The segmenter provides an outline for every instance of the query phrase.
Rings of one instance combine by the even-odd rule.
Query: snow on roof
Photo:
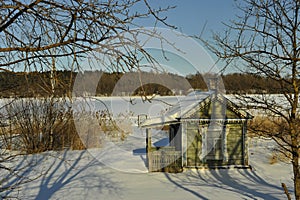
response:
[[[159,117],[156,117],[145,120],[140,126],[143,127],[147,127],[160,125],[174,123],[174,122],[178,122],[178,119],[196,106],[201,102],[212,95],[215,91],[210,91],[206,92],[195,90],[187,95],[185,98],[179,101],[173,106],[170,107],[166,112],[166,113]]]
[[[140,126],[143,127],[152,127],[167,124],[177,123],[180,119],[184,118],[184,117],[187,113],[193,109],[206,99],[210,97],[211,97],[211,95],[215,93],[215,91],[211,91],[205,92],[197,90],[195,90],[187,95],[186,97],[179,101],[174,105],[169,108],[162,116],[150,118],[144,121]],[[243,110],[238,109],[238,106],[233,103],[232,101],[228,100],[225,96],[221,95],[218,95],[217,98],[226,99],[226,106],[228,106],[232,111],[237,113],[238,114],[243,118],[248,119],[252,119],[253,117],[252,115],[247,112]]]

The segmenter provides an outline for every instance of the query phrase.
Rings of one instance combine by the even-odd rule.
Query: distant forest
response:
[[[192,88],[194,89],[207,90],[207,86],[203,79],[204,76],[200,74],[189,75],[184,77],[169,73],[165,73],[143,72],[139,73],[135,72],[123,73],[111,73],[99,71],[85,71],[83,77],[81,73],[66,71],[57,71],[55,74],[55,84],[54,95],[59,97],[73,94],[72,93],[75,77],[79,87],[75,90],[78,93],[97,96],[138,95],[151,95],[156,94],[163,95],[186,94]],[[0,95],[2,98],[11,97],[43,97],[48,96],[52,93],[51,82],[51,72],[32,72],[28,73],[20,72],[14,73],[0,72]],[[227,93],[231,94],[234,93],[280,93],[279,86],[275,81],[261,76],[257,76],[249,74],[234,73],[221,76]],[[151,80],[156,80],[155,83],[151,83]]]

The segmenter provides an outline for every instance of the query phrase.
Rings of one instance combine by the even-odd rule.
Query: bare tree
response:
[[[256,130],[273,138],[280,146],[286,154],[290,154],[294,177],[294,193],[297,200],[300,199],[300,135],[299,90],[300,82],[299,78],[300,48],[300,0],[245,0],[238,3],[237,6],[240,14],[237,19],[225,25],[228,27],[224,34],[214,34],[214,39],[212,43],[206,42],[207,46],[220,58],[243,71],[248,73],[265,76],[275,81],[278,93],[277,97],[265,95],[247,96],[240,97],[248,108],[261,109],[265,111],[269,119],[264,121],[264,126],[258,126]],[[268,122],[270,126],[266,129]]]
[[[26,72],[35,71],[39,72],[44,71],[51,71],[51,81],[50,88],[43,88],[49,92],[50,105],[54,106],[53,100],[54,96],[55,88],[57,84],[56,70],[61,69],[66,69],[71,71],[80,70],[87,67],[98,67],[99,63],[106,67],[111,71],[126,71],[139,67],[139,59],[137,55],[141,54],[149,60],[153,61],[151,57],[137,41],[137,37],[142,34],[155,36],[154,32],[145,29],[140,25],[141,19],[152,19],[155,25],[160,23],[164,26],[175,28],[166,23],[166,18],[163,14],[173,7],[159,8],[155,9],[145,0],[107,0],[103,1],[97,0],[84,1],[80,0],[32,0],[24,1],[12,0],[10,1],[0,0],[0,71],[22,71]],[[50,125],[46,128],[50,130],[50,146],[53,146],[53,131]],[[7,160],[0,151],[1,162],[0,171]],[[2,180],[0,180],[1,187],[0,192],[11,189],[9,185],[6,188],[2,187]],[[5,178],[16,175],[10,172],[14,170],[10,168],[6,170],[9,174]],[[50,108],[50,118],[54,114],[52,108]],[[71,90],[72,84],[70,83],[67,87]],[[0,145],[2,149],[2,142],[0,139]],[[2,151],[6,153],[10,151]]]
[[[31,69],[39,71],[46,68],[50,69],[51,57],[64,58],[58,62],[61,68],[71,68],[74,64],[79,68],[78,61],[91,55],[90,53],[95,50],[99,53],[103,53],[116,63],[119,64],[117,70],[137,67],[136,53],[139,52],[145,53],[142,48],[134,39],[137,34],[153,34],[146,31],[138,24],[138,19],[151,17],[165,25],[169,26],[165,21],[166,17],[160,17],[162,13],[170,9],[172,7],[153,9],[146,0],[127,0],[117,1],[113,0],[101,1],[94,0],[90,1],[65,0],[61,1],[49,0],[43,0],[21,1],[13,0],[11,1],[1,1],[0,8],[0,66],[2,70],[7,70],[27,67],[26,71]],[[144,6],[144,12],[139,12],[138,6]]]

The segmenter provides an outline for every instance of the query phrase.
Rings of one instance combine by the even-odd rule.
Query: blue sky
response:
[[[169,11],[164,15],[167,16],[167,22],[178,27],[178,31],[182,32],[188,35],[199,35],[205,25],[205,32],[203,36],[208,37],[211,35],[211,31],[222,31],[223,27],[222,22],[228,22],[229,20],[234,18],[237,11],[235,4],[236,0],[160,0],[151,1],[153,7],[165,7],[168,5],[173,5],[177,7]]]
[[[223,22],[228,22],[234,18],[238,11],[235,5],[236,0],[211,0],[207,1],[201,0],[153,0],[149,2],[153,8],[157,8],[161,7],[165,9],[168,5],[177,7],[162,14],[161,17],[166,16],[168,23],[177,27],[177,31],[190,36],[198,36],[202,33],[201,37],[207,40],[211,40],[212,32],[222,33],[225,28]],[[199,57],[197,62],[199,62],[201,66],[207,66],[205,67],[193,66],[193,64],[188,65],[189,59],[181,55],[174,57],[174,53],[169,57],[174,58],[167,61],[163,61],[162,52],[160,56],[157,50],[154,55],[163,65],[169,65],[169,69],[173,68],[182,75],[193,74],[197,72],[203,73],[212,71],[209,70],[214,67],[214,72],[218,72],[218,69],[222,69],[222,62],[215,66],[214,63],[217,59],[211,52],[207,51],[207,52],[211,58]],[[149,20],[142,20],[144,26],[153,26],[153,21]],[[199,47],[191,46],[189,51],[199,51]],[[158,24],[157,27],[165,27],[161,24]],[[209,64],[209,59],[212,59],[213,63]],[[183,66],[183,62],[187,64]],[[182,60],[180,60],[181,56]]]
[[[201,0],[147,0],[153,9],[164,8],[170,6],[177,6],[160,15],[162,18],[167,17],[166,22],[177,27],[176,31],[189,36],[198,36],[202,33],[201,37],[207,40],[211,40],[212,32],[223,32],[225,27],[223,23],[235,18],[237,11],[235,4],[236,0],[211,0],[207,1]],[[213,72],[218,73],[222,67],[222,63],[215,64],[217,57],[200,44],[200,42],[190,38],[188,38],[195,41],[186,41],[189,39],[181,38],[173,37],[172,34],[166,34],[166,39],[172,42],[176,41],[179,45],[177,48],[184,50],[184,54],[174,51],[170,48],[164,49],[165,54],[164,56],[160,48],[160,42],[151,41],[148,45],[149,51],[152,55],[160,64],[164,66],[163,69],[170,72],[185,76],[190,74],[194,74],[198,72],[202,73]],[[144,18],[135,20],[136,23],[145,27],[151,27],[155,25],[155,20],[151,18],[146,19]],[[141,2],[135,6],[136,11],[145,12],[147,11],[146,5]],[[156,25],[159,28],[167,28],[161,22]],[[149,66],[147,62],[141,63],[142,65]],[[164,61],[165,55],[169,58]],[[147,38],[143,40],[149,40]]]

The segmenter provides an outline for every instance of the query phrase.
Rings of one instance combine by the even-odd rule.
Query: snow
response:
[[[140,142],[141,138],[132,136],[125,141],[113,145],[114,151],[111,151],[111,144],[101,149],[93,149],[86,151],[74,151],[52,152],[41,154],[27,156],[26,160],[35,161],[35,166],[31,166],[33,172],[38,173],[50,168],[49,171],[38,179],[23,185],[20,189],[18,195],[20,199],[105,199],[109,200],[120,199],[128,200],[151,199],[285,199],[281,183],[284,182],[290,190],[292,189],[291,172],[291,166],[285,163],[279,162],[272,165],[269,162],[272,148],[267,148],[273,145],[270,141],[254,138],[250,140],[250,163],[253,169],[221,169],[217,170],[199,169],[187,169],[182,173],[173,174],[169,173],[147,173],[147,169],[145,166],[145,151],[143,151],[145,144]],[[23,159],[19,161],[25,163]]]
[[[19,157],[15,164],[18,167],[25,166],[30,163],[29,169],[24,175],[31,177],[41,176],[40,177],[25,184],[10,193],[10,196],[18,196],[19,199],[70,199],[75,200],[80,199],[129,200],[172,199],[177,200],[187,199],[191,200],[196,199],[287,199],[280,184],[285,182],[291,194],[293,190],[292,175],[292,169],[290,164],[279,161],[270,165],[270,160],[275,143],[270,140],[266,140],[258,138],[249,138],[249,162],[253,169],[234,169],[236,168],[211,170],[205,169],[186,169],[181,173],[148,173],[145,163],[146,158],[145,149],[145,131],[134,125],[132,134],[128,136],[125,141],[117,142],[112,142],[106,141],[105,145],[101,148],[97,148],[81,151],[69,150],[58,152],[48,152],[40,154],[30,155]],[[166,142],[164,132],[158,131],[152,134],[153,143],[159,145]],[[144,110],[139,112],[148,112],[146,106],[137,106]],[[138,111],[140,108],[133,108]],[[4,176],[1,172],[0,176]]]
[[[115,116],[126,113],[133,113],[134,116],[137,116],[141,114],[145,114],[149,116],[158,116],[171,105],[175,104],[181,99],[185,96],[162,96],[156,97],[152,99],[152,97],[146,97],[150,100],[145,100],[144,97],[134,96],[133,97],[125,96],[123,97],[94,97],[78,98],[74,100],[72,107],[76,110],[90,110],[88,109],[97,110],[106,109]]]
[[[157,117],[152,118],[148,119],[141,124],[142,127],[156,126],[159,125],[167,124],[173,122],[177,122],[177,119],[182,117],[189,111],[196,107],[199,103],[214,93],[212,92],[200,92],[194,91],[182,99],[178,101],[175,105],[170,107],[164,114]]]

